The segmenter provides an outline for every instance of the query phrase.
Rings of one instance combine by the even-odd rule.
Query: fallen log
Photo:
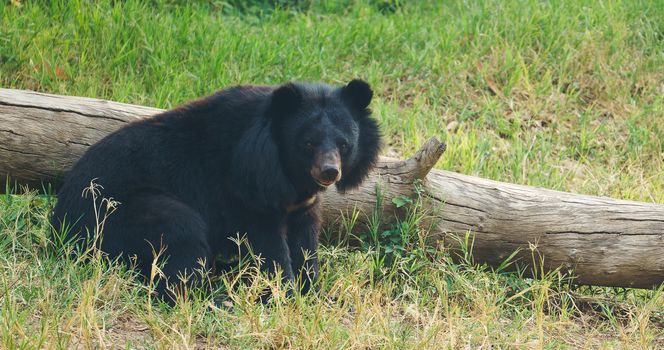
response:
[[[383,157],[369,179],[357,190],[342,194],[332,189],[324,194],[323,216],[328,223],[336,220],[342,212],[360,211],[359,221],[365,220],[376,207],[376,192],[379,187],[384,199],[380,208],[383,219],[401,214],[391,201],[393,197],[413,195],[413,180],[420,179],[429,205],[434,207],[435,236],[453,249],[458,249],[460,242],[455,238],[471,234],[474,261],[497,266],[518,249],[517,259],[522,265],[532,263],[532,247],[543,257],[543,269],[550,270],[562,267],[563,272],[572,271],[579,284],[623,287],[652,288],[664,282],[664,205],[635,202],[567,193],[488,180],[432,168],[444,151],[444,145],[432,138],[412,158],[402,161]],[[56,190],[63,175],[89,146],[126,123],[159,113],[159,109],[88,98],[59,96],[11,89],[0,89],[0,178],[8,177],[15,183],[41,188],[43,183],[51,183]]]

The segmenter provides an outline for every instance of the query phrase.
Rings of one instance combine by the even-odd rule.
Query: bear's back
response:
[[[222,183],[223,179],[209,179],[210,173],[225,174],[224,167],[230,166],[230,152],[246,129],[261,116],[261,108],[273,89],[269,86],[239,86],[223,90],[211,95],[146,119],[130,123],[110,134],[89,148],[66,175],[63,185],[58,193],[58,201],[53,212],[52,223],[56,230],[60,230],[60,221],[66,217],[68,222],[78,221],[73,230],[94,226],[93,202],[91,196],[83,197],[84,189],[90,187],[92,181],[100,186],[100,198],[112,198],[121,203],[133,194],[147,188],[155,189],[170,193],[195,206],[205,207],[205,203],[200,199]]]

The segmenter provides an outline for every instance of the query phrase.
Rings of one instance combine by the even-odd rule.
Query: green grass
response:
[[[373,108],[388,143],[385,154],[409,155],[427,138],[435,135],[449,144],[437,167],[493,179],[581,193],[663,203],[664,191],[664,1],[475,1],[415,2],[368,0],[304,1],[274,10],[270,4],[288,1],[149,1],[71,1],[14,1],[0,5],[0,86],[99,98],[167,108],[237,83],[276,83],[296,79],[341,83],[358,76],[370,81],[376,92]],[[170,310],[149,303],[144,289],[127,271],[98,259],[87,266],[55,253],[44,219],[54,199],[29,194],[0,196],[0,348],[139,347],[155,348],[221,346],[233,348],[490,348],[653,348],[664,345],[664,298],[661,292],[570,286],[555,275],[533,280],[467,263],[452,263],[444,250],[430,251],[419,243],[424,231],[415,224],[422,212],[386,233],[368,230],[369,243],[357,251],[341,244],[323,248],[323,293],[265,306],[251,302],[253,293],[273,282],[258,278],[253,285],[221,287],[230,307],[208,312],[206,299],[195,299]],[[343,225],[327,229],[332,237],[349,230]],[[371,233],[393,243],[371,243]],[[223,277],[231,285],[234,276]]]

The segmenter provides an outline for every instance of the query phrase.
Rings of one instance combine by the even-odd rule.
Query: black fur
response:
[[[231,255],[237,248],[229,238],[245,232],[255,252],[265,258],[264,268],[272,273],[277,266],[282,269],[284,278],[291,281],[305,268],[314,272],[310,280],[315,281],[318,271],[318,263],[315,257],[320,226],[319,199],[310,205],[299,206],[324,189],[310,170],[320,166],[318,154],[339,154],[341,177],[336,184],[338,189],[345,190],[359,185],[374,164],[380,147],[379,130],[367,107],[373,94],[366,82],[355,80],[340,89],[322,84],[289,83],[279,86],[240,86],[227,89],[203,99],[126,126],[93,145],[68,173],[52,217],[55,230],[64,230],[64,225],[69,224],[69,237],[79,239],[94,231],[95,223],[92,200],[80,195],[93,179],[103,187],[102,197],[111,197],[120,203],[106,221],[100,248],[111,257],[134,258],[142,275],[149,276],[153,249],[164,247],[167,260],[164,271],[171,281],[180,273],[197,269],[201,260],[207,269],[218,254]],[[314,254],[312,260],[304,261],[303,250]],[[160,292],[165,293],[162,282]]]

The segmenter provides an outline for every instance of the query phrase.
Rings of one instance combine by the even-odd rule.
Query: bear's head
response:
[[[269,138],[253,138],[261,143],[250,147],[262,153],[260,157],[250,157],[261,162],[252,172],[262,178],[250,182],[258,184],[255,193],[270,206],[281,206],[311,196],[334,184],[342,192],[357,186],[363,181],[376,161],[381,143],[379,129],[368,107],[374,93],[365,81],[353,80],[344,86],[334,87],[325,84],[289,83],[274,88],[264,107],[263,130],[269,134]],[[244,174],[251,173],[245,170]]]
[[[342,87],[336,88],[320,84],[285,84],[276,89],[272,94],[271,103],[272,132],[278,145],[284,171],[298,191],[316,192],[334,184],[342,191],[355,187],[363,180],[376,160],[380,144],[379,132],[375,120],[371,118],[368,107],[373,94],[368,84],[360,80],[354,80]]]

